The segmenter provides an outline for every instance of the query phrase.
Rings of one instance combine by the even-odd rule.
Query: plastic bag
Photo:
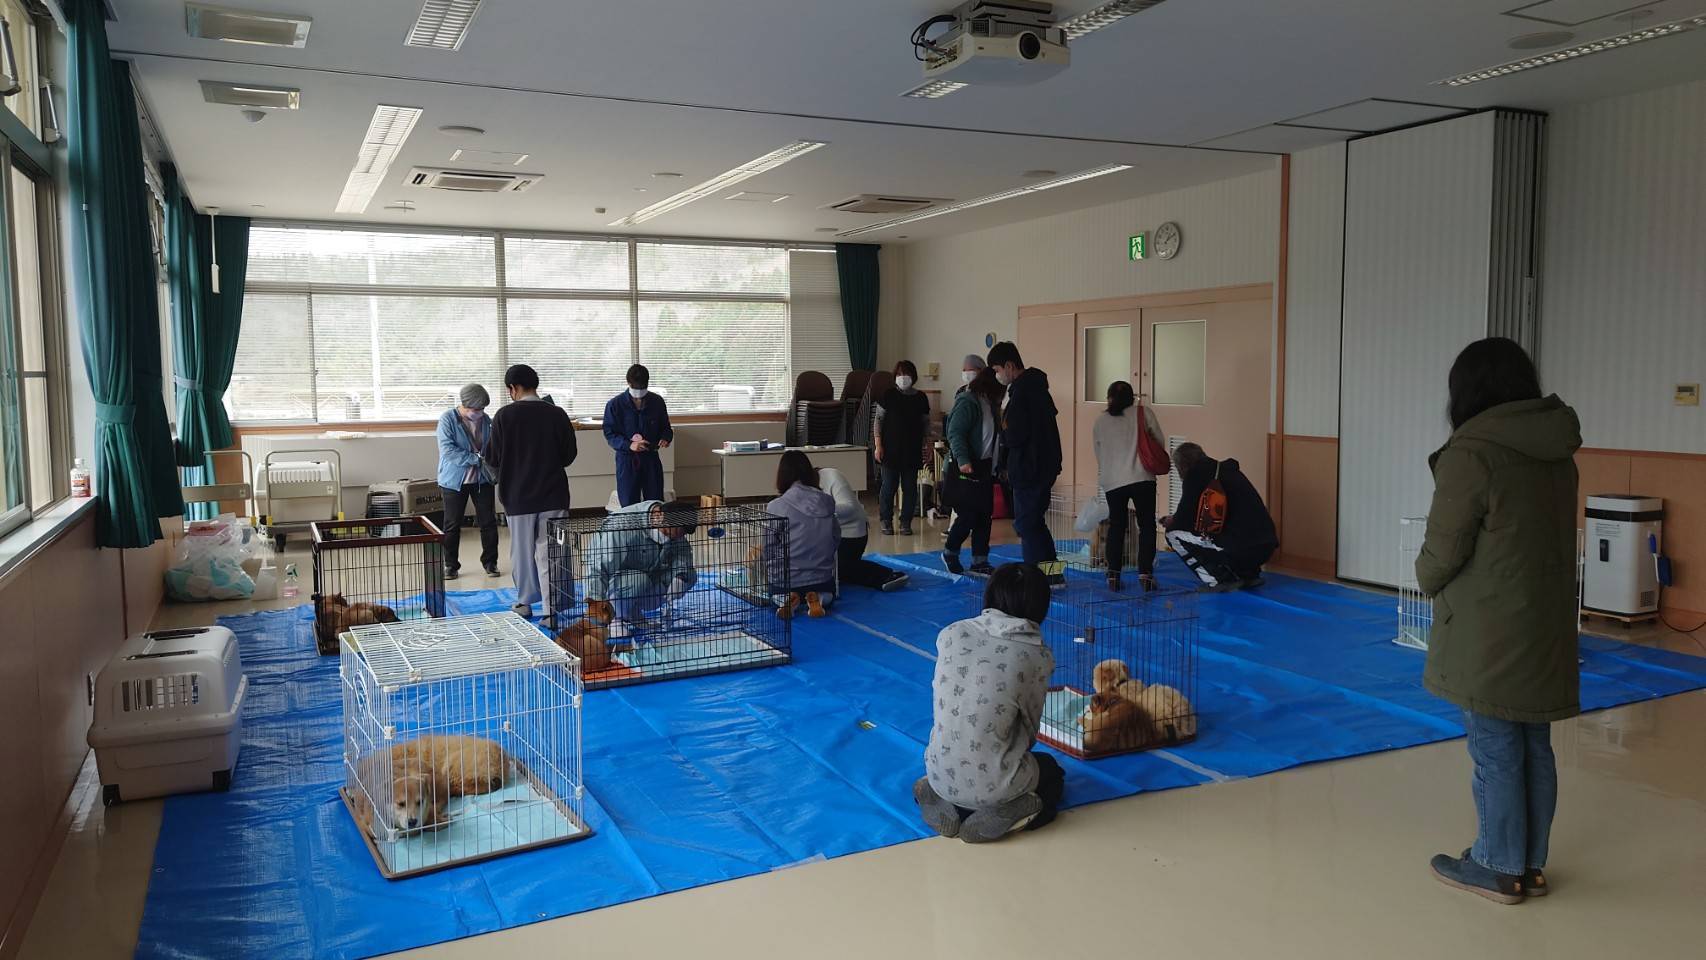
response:
[[[1094,497],[1086,501],[1081,508],[1074,525],[1077,531],[1083,533],[1089,533],[1096,529],[1099,524],[1109,519],[1109,509],[1105,495],[1099,491]]]
[[[225,514],[213,520],[193,522],[177,545],[173,561],[164,574],[166,591],[173,600],[188,601],[226,600],[250,598],[255,590],[255,580],[243,566],[257,551],[257,533],[247,522],[231,514]]]

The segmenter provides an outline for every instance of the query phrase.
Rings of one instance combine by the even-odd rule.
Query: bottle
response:
[[[286,566],[284,583],[280,591],[281,595],[286,598],[297,598],[300,592],[299,579],[296,565],[293,563]]]
[[[91,474],[86,465],[85,460],[81,458],[76,458],[70,476],[71,497],[76,498],[89,498],[92,494]]]

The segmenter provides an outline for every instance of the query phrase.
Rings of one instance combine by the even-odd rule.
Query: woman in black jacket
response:
[[[917,472],[921,468],[923,444],[930,414],[929,398],[916,389],[917,371],[912,361],[902,360],[894,368],[895,384],[879,398],[875,412],[880,426],[876,433],[874,455],[880,467],[881,481],[879,502],[881,530],[884,535],[894,535],[893,515],[897,487],[903,491],[899,532],[904,536],[912,536],[912,519],[918,512],[918,493]]]

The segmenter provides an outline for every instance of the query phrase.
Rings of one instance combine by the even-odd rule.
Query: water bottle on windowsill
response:
[[[70,474],[70,481],[71,497],[76,498],[89,498],[92,494],[91,472],[87,469],[85,460],[81,458],[76,458]]]

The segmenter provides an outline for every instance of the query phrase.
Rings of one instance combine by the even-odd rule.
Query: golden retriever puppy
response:
[[[515,769],[515,763],[497,742],[484,738],[462,735],[426,735],[392,746],[393,768],[423,768],[436,780],[448,797],[479,795],[499,790],[507,783]]]
[[[355,626],[397,622],[401,620],[393,609],[384,605],[365,602],[350,603],[342,594],[331,594],[321,599],[316,620],[317,639],[321,649],[336,651],[340,635]]]
[[[1129,669],[1123,661],[1116,659],[1108,659],[1097,663],[1093,670],[1093,692],[1099,694],[1111,691],[1130,678]]]
[[[608,641],[609,632],[607,627],[590,618],[582,618],[557,634],[555,639],[557,644],[581,660],[583,675],[601,672],[609,669],[612,663]]]
[[[1152,720],[1155,739],[1160,742],[1176,742],[1190,739],[1197,734],[1197,721],[1190,703],[1182,693],[1173,687],[1160,684],[1150,684],[1142,688],[1136,699]]]
[[[1114,690],[1094,695],[1085,713],[1078,721],[1083,730],[1082,749],[1086,754],[1094,755],[1139,749],[1149,744],[1153,737],[1153,722],[1143,707],[1121,696]]]
[[[449,795],[432,771],[417,762],[396,763],[396,747],[389,752],[390,766],[380,762],[386,755],[376,751],[358,762],[358,776],[366,791],[352,796],[355,817],[361,828],[376,840],[389,841],[397,835],[408,836],[445,827],[449,821],[447,806]]]

